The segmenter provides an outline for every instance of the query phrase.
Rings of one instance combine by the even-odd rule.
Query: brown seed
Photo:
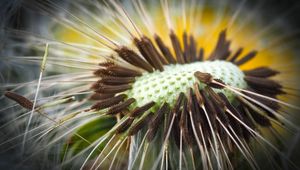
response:
[[[33,109],[33,103],[28,99],[23,96],[20,95],[13,92],[7,91],[6,91],[4,95],[8,98],[15,101],[16,102],[23,107],[30,110]]]
[[[93,94],[88,98],[91,100],[102,100],[114,97],[115,94],[105,94],[99,93],[95,93]]]
[[[224,101],[220,98],[221,97],[212,90],[214,89],[212,89],[208,86],[207,85],[204,89],[204,91],[206,91],[210,96],[219,106],[220,107],[223,109],[224,109],[226,105]]]
[[[194,90],[198,104],[201,105],[205,104],[204,103],[203,97],[201,96],[200,91],[199,85],[200,84],[196,83],[194,85]]]
[[[136,134],[136,133],[147,125],[148,121],[152,120],[150,119],[155,115],[153,114],[155,113],[151,112],[141,120],[138,122],[137,122],[130,127],[129,130],[128,135],[131,136]]]
[[[216,46],[214,50],[209,57],[209,60],[218,60],[216,59],[222,60],[226,60],[230,54],[230,52],[229,47],[231,42],[226,40],[226,30],[224,30],[220,32],[218,40]]]
[[[113,115],[119,113],[123,110],[127,109],[128,107],[129,106],[136,101],[134,98],[129,98],[131,99],[128,99],[125,101],[115,105],[109,108],[109,109],[106,114],[111,115]]]
[[[199,71],[196,71],[194,74],[195,77],[201,82],[205,84],[210,84],[213,80],[213,79],[212,75],[208,73],[204,73]]]
[[[162,56],[161,55],[158,51],[158,50],[153,43],[150,38],[149,38],[145,36],[141,37],[146,40],[145,41],[148,43],[149,51],[149,53],[150,51],[152,55],[156,58],[155,60],[159,61],[164,65],[166,65],[168,63],[166,59]]]
[[[114,50],[119,54],[120,57],[129,63],[135,66],[143,69],[149,71],[147,72],[152,72],[153,69],[152,68],[150,64],[142,59],[137,53],[127,47],[123,46],[119,48]]]
[[[248,76],[245,76],[244,80],[251,86],[253,86],[253,88],[258,87],[269,89],[281,89],[282,87],[279,83],[273,80],[268,79],[264,78]]]
[[[209,120],[207,120],[206,115],[205,118],[207,121],[210,121],[212,126],[215,131],[216,127],[216,118],[217,114],[216,110],[211,101],[207,95],[204,91],[200,91],[203,98],[205,102],[204,101],[204,105],[208,114]],[[209,128],[210,127],[208,127],[207,127],[204,129]],[[209,132],[210,136],[211,135],[210,133],[212,132]],[[208,130],[210,129],[206,129]]]
[[[222,106],[219,105],[217,101],[213,98],[211,98],[211,101],[216,111],[217,115],[226,127],[228,127],[229,123],[229,119],[228,117],[225,113],[225,111],[226,107],[222,105]],[[219,129],[219,131],[223,131],[221,130]]]
[[[136,46],[139,50],[142,55],[148,62],[152,67],[161,71],[163,71],[163,67],[162,62],[161,62],[159,53],[157,52],[155,48],[152,44],[151,40],[150,40],[145,36],[140,39],[136,38],[134,38],[134,42]]]
[[[114,93],[118,93],[123,92],[127,90],[131,89],[131,85],[125,84],[127,85],[119,85],[115,86],[102,84],[99,84],[99,88],[95,91],[98,93],[110,94]]]
[[[204,59],[204,48],[200,48],[200,49],[197,56],[197,60],[199,61],[203,61]]]
[[[191,62],[193,62],[197,60],[196,58],[197,54],[197,44],[194,38],[194,36],[190,35],[189,38],[190,43],[189,47],[190,61]]]
[[[214,79],[212,80],[214,81],[209,84],[208,85],[213,88],[219,89],[223,89],[225,87],[222,85],[226,85],[225,84],[222,80],[218,79]]]
[[[176,115],[178,115],[179,111],[181,106],[184,101],[185,100],[186,100],[185,96],[183,92],[182,91],[179,95],[173,108],[173,111],[172,112]]]
[[[179,126],[182,131],[183,139],[185,143],[189,146],[192,146],[193,142],[192,143],[193,139],[193,136],[190,134],[194,134],[191,132],[189,132],[189,127],[188,122],[191,122],[187,120],[189,120],[188,110],[187,107],[188,103],[187,105],[187,100],[185,100],[181,114],[180,120],[179,122]]]
[[[116,130],[116,134],[119,134],[125,131],[130,127],[134,120],[133,118],[130,118],[125,121],[120,125],[119,126]]]
[[[112,74],[106,69],[102,68],[99,68],[101,69],[96,69],[98,70],[94,71],[94,75],[102,77],[103,76],[107,76]]]
[[[183,44],[184,48],[183,46],[183,51],[185,63],[190,63],[191,61],[191,57],[190,53],[189,48],[190,45],[188,40],[188,36],[186,32],[184,32],[183,35]]]
[[[239,56],[240,56],[243,51],[243,48],[239,48],[232,56],[229,60],[229,61],[234,63]]]
[[[167,117],[165,126],[163,134],[163,139],[166,139],[167,137],[167,135],[170,128],[170,133],[172,133],[173,129],[174,121],[172,124],[172,119],[175,119],[176,114],[174,112],[170,112],[165,116]]]
[[[109,67],[114,65],[116,64],[112,61],[104,61],[106,62],[102,62],[97,65],[104,67]]]
[[[99,79],[99,83],[102,83],[108,85],[114,85],[129,84],[134,82],[135,80],[135,78],[133,77],[120,77],[109,76],[105,77],[102,77],[100,81]]]
[[[148,110],[153,106],[155,105],[155,102],[151,101],[153,102],[150,102],[140,107],[135,108],[130,114],[129,116],[132,117],[136,117],[142,114]]]
[[[120,94],[120,95],[110,98],[108,98],[99,102],[98,102],[91,107],[91,109],[94,109],[99,110],[107,108],[117,104],[124,100],[127,96],[124,94]]]
[[[255,125],[249,117],[245,110],[247,108],[244,108],[242,104],[239,104],[237,108],[237,109],[242,116],[245,117],[244,122],[244,123],[252,129],[254,130],[256,129]],[[252,137],[252,136],[248,129],[243,126],[242,125],[242,129],[243,135],[246,141],[249,142],[251,137]]]
[[[180,64],[184,64],[185,62],[183,55],[183,52],[181,47],[180,42],[177,36],[174,32],[175,31],[171,30],[169,35],[172,43],[173,49],[174,49],[177,61]]]
[[[257,77],[265,78],[277,75],[278,73],[279,75],[279,71],[274,70],[267,67],[259,67],[254,69],[242,71],[244,72],[246,76]]]
[[[239,60],[234,63],[239,66],[244,64],[252,59],[256,56],[257,52],[258,51],[252,51],[250,52]]]
[[[142,75],[142,73],[136,70],[134,70],[124,67],[117,65],[113,65],[115,66],[111,66],[107,68],[107,70],[110,74],[108,75],[123,77],[137,77]]]
[[[160,50],[170,65],[171,64],[175,64],[176,63],[176,59],[175,61],[174,57],[167,46],[164,43],[160,37],[156,34],[155,33],[154,38]]]
[[[238,111],[229,101],[226,96],[222,93],[218,93],[220,97],[225,102],[227,110],[226,108],[227,113],[229,111],[239,119],[243,122],[244,122],[245,117],[242,117],[242,116]],[[233,128],[235,132],[236,132],[238,136],[243,136],[242,133],[242,127],[241,123],[231,116],[229,117],[230,123],[230,124]]]
[[[152,119],[149,124],[149,131],[147,137],[147,139],[149,142],[152,141],[156,134],[160,124],[164,119],[164,114],[168,114],[170,113],[170,109],[168,104],[166,103],[164,103],[162,107],[156,112],[154,117]]]
[[[267,99],[251,94],[243,92],[243,93],[251,98],[260,102],[276,111],[277,110],[281,109],[280,108],[280,106],[278,102]],[[276,96],[271,96],[271,98],[276,99]],[[250,91],[255,92],[254,90],[248,89]]]
[[[243,105],[249,112],[251,116],[254,120],[255,122],[261,126],[266,127],[272,126],[271,122],[270,121],[266,116],[262,115],[259,113],[258,113],[246,104],[243,104]]]

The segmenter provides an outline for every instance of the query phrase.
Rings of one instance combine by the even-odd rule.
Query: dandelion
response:
[[[134,0],[130,2],[106,1],[71,1],[67,3],[49,1],[22,4],[33,11],[33,15],[43,15],[42,21],[33,32],[22,30],[5,30],[13,43],[7,45],[10,51],[24,55],[7,57],[9,64],[14,63],[19,67],[28,63],[40,66],[39,78],[23,82],[2,84],[6,91],[1,100],[10,103],[1,110],[9,118],[0,128],[13,133],[3,140],[0,145],[19,149],[21,159],[16,166],[20,168],[33,160],[38,163],[33,165],[49,169],[190,169],[258,169],[268,167],[276,169],[289,168],[299,168],[290,158],[298,139],[299,129],[296,121],[292,121],[293,113],[300,109],[296,104],[298,91],[295,87],[297,80],[297,63],[292,48],[281,48],[289,35],[279,35],[275,31],[284,29],[273,25],[269,26],[260,25],[256,18],[258,14],[248,11],[245,0],[235,7],[229,7],[233,2],[226,2],[169,1],[145,2]],[[285,70],[288,66],[292,71]]]

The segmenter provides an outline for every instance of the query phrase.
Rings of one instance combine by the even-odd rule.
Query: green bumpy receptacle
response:
[[[157,71],[150,73],[145,73],[140,77],[137,78],[135,82],[132,86],[132,89],[127,91],[128,98],[136,98],[136,104],[132,107],[141,106],[151,101],[156,102],[156,106],[151,110],[155,110],[165,102],[169,103],[171,107],[175,104],[177,98],[180,92],[187,92],[188,88],[193,87],[194,82],[198,82],[202,89],[205,85],[195,78],[194,73],[198,71],[211,74],[213,78],[220,79],[226,84],[231,86],[240,88],[244,89],[248,86],[244,80],[244,73],[235,65],[230,62],[217,60],[215,61],[210,61],[196,62],[188,64],[180,64],[170,65],[164,66],[164,72]],[[234,99],[235,94],[227,89],[218,90],[220,89],[213,89],[217,92],[223,92],[230,102]]]

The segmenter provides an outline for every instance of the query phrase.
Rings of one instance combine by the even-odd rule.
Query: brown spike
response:
[[[252,51],[250,52],[239,60],[234,63],[239,66],[244,64],[252,59],[256,56],[257,52],[258,51]]]
[[[194,74],[195,77],[201,82],[205,84],[210,84],[213,80],[213,79],[212,75],[208,73],[204,73],[199,71],[196,71]]]
[[[198,55],[196,59],[196,60],[201,61],[205,60],[204,59],[204,48],[200,48]]]
[[[99,88],[101,84],[99,79],[98,81],[97,81],[91,85],[90,89],[95,89],[95,90]]]
[[[107,99],[113,97],[114,97],[115,94],[105,94],[99,93],[96,93],[92,94],[89,98],[89,100],[102,100]]]
[[[209,117],[209,121],[210,120],[214,130],[215,128],[216,130],[216,118],[217,114],[216,110],[211,101],[208,97],[206,93],[204,91],[200,91],[203,98],[205,102],[204,103],[206,109]],[[206,116],[205,119],[207,119]]]
[[[101,68],[94,71],[94,73],[95,76],[100,76],[101,77],[111,75],[109,71],[107,69]]]
[[[275,111],[280,109],[280,106],[278,102],[266,99],[252,94],[243,92],[244,94],[257,101],[258,101],[274,110],[275,110]],[[273,95],[272,98],[276,99],[275,95],[274,97]],[[254,92],[255,94],[255,91],[253,90],[248,90]]]
[[[125,101],[115,105],[114,106],[109,108],[108,112],[105,114],[112,115],[119,113],[123,110],[128,108],[128,106],[129,106],[136,101],[134,98],[129,98],[131,99],[128,99]]]
[[[245,109],[241,103],[237,108],[237,109],[242,116],[243,117],[245,117],[244,122],[244,123],[252,129],[255,130],[256,128],[254,124],[250,118],[249,117],[245,110],[246,108]],[[251,134],[248,129],[243,126],[242,125],[242,129],[243,135],[246,141],[249,142],[252,135]]]
[[[173,111],[172,112],[176,115],[178,115],[178,113],[182,104],[184,101],[185,100],[186,100],[185,96],[183,92],[182,91],[179,95],[173,108]]]
[[[142,73],[136,70],[134,70],[120,66],[116,65],[112,66],[111,66],[107,68],[107,71],[110,72],[110,75],[122,77],[132,77],[141,76],[142,74]]]
[[[227,41],[224,46],[224,48],[221,54],[220,54],[218,59],[223,60],[227,60],[231,54],[231,52],[229,48],[230,48],[231,41]]]
[[[282,87],[279,83],[273,80],[268,79],[264,78],[255,77],[249,76],[245,76],[244,79],[249,85],[255,89],[258,88],[276,89],[281,89]]]
[[[145,43],[143,43],[140,39],[136,38],[134,38],[134,43],[136,47],[137,47],[139,51],[148,63],[154,68],[155,68],[154,64],[155,65],[151,57],[146,49],[147,49],[145,45]]]
[[[270,88],[266,88],[256,87],[252,86],[253,90],[254,88],[256,93],[257,93],[271,97],[278,95],[285,94],[287,93],[280,88],[276,88],[272,89]]]
[[[176,59],[175,61],[174,57],[167,46],[164,43],[160,37],[156,34],[155,33],[154,38],[160,50],[165,57],[169,64],[174,64],[176,63]]]
[[[201,119],[200,114],[203,114],[202,110],[200,109],[200,105],[198,101],[197,96],[200,97],[198,96],[200,92],[201,91],[196,92],[197,88],[195,89],[190,88],[188,92],[189,96],[188,97],[188,103],[189,107],[188,108],[190,112],[191,110],[194,121],[195,125],[196,124],[201,122]],[[193,84],[196,85],[196,84],[197,83]],[[195,94],[198,93],[197,95]],[[202,98],[201,94],[200,95]]]
[[[102,77],[100,81],[98,82],[100,83],[108,85],[114,85],[129,84],[134,82],[135,80],[135,78],[133,77],[120,77],[108,76],[106,77]]]
[[[106,62],[102,62],[98,64],[99,66],[106,67],[114,66],[116,64],[114,62],[110,61],[104,61]]]
[[[114,50],[119,54],[120,57],[129,63],[135,66],[143,69],[149,71],[147,72],[152,72],[152,66],[141,58],[137,53],[127,47],[123,46],[119,48]]]
[[[165,65],[168,64],[167,60],[162,56],[161,55],[158,50],[153,43],[150,38],[149,38],[145,36],[143,37],[148,44],[149,50],[150,53],[151,51],[151,54],[155,56],[155,57],[158,62],[159,62],[160,60],[161,64]]]
[[[115,86],[109,85],[99,84],[99,88],[95,91],[98,93],[110,94],[114,93],[118,93],[123,92],[127,90],[131,89],[131,85],[119,85]]]
[[[184,100],[183,103],[183,107],[181,111],[179,123],[179,127],[182,129],[186,128],[186,126],[185,126],[187,122],[187,118],[188,110],[187,112],[188,107],[187,109],[188,105],[188,100]]]
[[[173,136],[174,141],[178,148],[180,147],[180,133],[179,120],[180,116],[181,118],[180,112],[182,111],[178,111],[177,116],[176,116],[174,121],[172,133],[172,138]]]
[[[140,107],[135,108],[130,114],[129,116],[132,117],[136,117],[142,114],[148,110],[155,105],[155,102],[151,101],[153,102],[150,102]]]
[[[119,95],[114,97],[108,98],[104,100],[98,102],[91,107],[91,109],[101,110],[109,107],[119,103],[124,100],[127,96],[125,94],[121,94]]]
[[[226,116],[225,111],[226,107],[222,104],[222,105],[217,104],[220,103],[216,101],[215,98],[211,98],[211,101],[216,111],[217,115],[226,127],[229,125],[229,119],[227,115]],[[218,129],[221,131],[223,130]]]
[[[193,62],[197,60],[196,58],[197,54],[197,44],[194,38],[194,36],[190,35],[189,38],[190,43],[189,50],[190,58],[190,62]]]
[[[206,93],[202,90],[200,90],[200,93],[203,98],[204,104],[204,108],[208,114],[208,116],[209,118],[206,117],[204,110],[202,110],[202,113],[204,114],[200,114],[200,119],[199,119],[201,123],[202,129],[205,136],[208,136],[205,139],[207,144],[208,142],[208,138],[209,140],[212,136],[209,124],[208,123],[208,119],[215,122],[212,122],[213,127],[215,130],[215,125],[216,111],[215,111],[213,106],[209,106],[211,105],[211,103]]]
[[[277,71],[267,67],[259,67],[254,69],[242,71],[244,72],[246,76],[254,77],[258,77],[265,78],[277,75],[278,73],[279,75],[279,71]]]
[[[271,122],[270,121],[266,116],[262,115],[259,113],[258,113],[246,104],[243,103],[243,105],[249,112],[251,116],[254,120],[255,122],[261,126],[266,127],[272,126]]]
[[[177,36],[174,32],[175,31],[171,30],[169,35],[172,43],[173,49],[174,49],[177,61],[179,64],[183,64],[185,63],[183,55],[183,52],[181,47],[180,42]]]
[[[218,59],[223,60],[227,58],[230,54],[229,48],[230,44],[230,41],[226,41],[226,30],[224,30],[220,32],[219,36],[215,49],[214,49],[209,57],[209,60],[214,60]]]
[[[193,106],[192,108],[193,103],[192,98],[194,93],[192,88],[190,88],[188,89],[187,100],[188,110],[193,112],[194,114]]]
[[[212,89],[208,86],[207,85],[204,89],[204,91],[206,91],[209,95],[219,106],[220,107],[223,109],[224,109],[226,105],[224,101],[220,98],[221,97],[212,90],[214,89]]]
[[[225,88],[221,85],[219,84],[223,84],[224,86],[224,82],[222,80],[218,79],[213,79],[212,75],[209,73],[205,73],[198,71],[197,70],[194,74],[194,75],[200,82],[205,84],[213,88],[221,89]]]
[[[135,123],[129,128],[128,135],[130,136],[134,135],[143,128],[144,128],[154,115],[154,114],[155,113],[151,112],[141,120]]]
[[[277,102],[270,100],[257,96],[256,96],[252,94],[244,93],[244,94],[253,99],[256,101],[257,101],[270,108],[275,111],[279,110],[280,108],[280,106]],[[257,107],[262,109],[267,115],[275,120],[279,120],[278,119],[273,113],[266,109],[251,101],[248,101],[252,104]],[[273,98],[275,98],[274,96]]]
[[[152,42],[149,38],[144,36],[143,38],[142,36],[142,40],[145,44],[147,48],[148,53],[155,64],[157,69],[161,71],[163,71],[164,70],[163,65],[163,63],[167,63],[166,62],[164,59],[159,53],[152,43]]]
[[[200,84],[196,83],[194,85],[194,90],[196,97],[197,101],[200,106],[204,104],[204,101],[202,95],[200,94],[200,90],[199,85]]]
[[[207,85],[210,86],[212,88],[219,89],[223,89],[224,87],[225,86],[221,86],[226,84],[220,79],[214,79],[212,80],[214,81]],[[220,85],[221,83],[222,85]]]
[[[168,114],[170,113],[170,109],[168,104],[166,103],[163,104],[163,105],[157,112],[150,122],[149,127],[149,131],[147,135],[147,139],[149,142],[152,141],[156,134],[160,124],[164,119],[164,114]]]
[[[183,44],[184,48],[183,46],[183,51],[185,63],[189,63],[191,62],[191,58],[190,51],[189,52],[190,47],[189,47],[190,45],[188,41],[188,36],[186,32],[184,32],[183,35]]]
[[[197,93],[199,93],[201,96],[200,91],[196,92],[194,88],[194,92],[195,94],[192,95],[193,109],[194,112],[193,115],[194,120],[195,124],[201,124],[199,125],[203,124],[203,120],[200,119],[202,119],[201,114],[204,115],[204,113],[201,107],[202,107],[198,101],[196,93]],[[199,136],[201,136],[200,134]]]
[[[243,48],[239,48],[233,55],[229,60],[229,61],[234,63],[239,56],[240,56],[243,51]]]
[[[119,126],[116,130],[116,134],[119,134],[125,131],[130,127],[134,120],[133,118],[129,118],[120,125]]]
[[[187,100],[185,100],[183,104],[183,108],[181,114],[181,116],[179,122],[179,126],[183,133],[183,137],[184,141],[187,145],[192,146],[192,137],[189,133],[188,124],[188,113],[187,106],[188,108]]]
[[[174,129],[174,121],[173,124],[171,124],[172,122],[173,117],[175,120],[176,115],[175,112],[171,112],[173,111],[169,112],[166,116],[167,120],[166,118],[166,122],[163,134],[163,139],[167,139],[168,130],[170,129],[170,132],[171,134]]]
[[[137,47],[143,56],[152,66],[153,67],[158,70],[163,71],[163,65],[160,59],[161,58],[158,52],[157,52],[150,39],[144,36],[140,39],[135,38],[134,41]]]
[[[226,96],[222,93],[218,93],[219,95],[225,103],[226,105],[227,110],[226,108],[227,113],[229,111],[243,122],[245,118],[243,117],[242,116],[238,111],[229,101]],[[236,132],[238,136],[243,136],[242,131],[242,126],[240,122],[239,122],[231,116],[230,115],[229,121],[230,119],[230,124],[233,128],[235,132]]]
[[[13,92],[7,91],[6,91],[4,95],[8,98],[15,101],[16,102],[23,107],[30,110],[33,109],[33,104],[29,99],[25,98],[25,97]]]

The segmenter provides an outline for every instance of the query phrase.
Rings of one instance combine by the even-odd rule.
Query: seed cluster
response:
[[[118,127],[117,133],[129,131],[128,135],[133,135],[146,125],[149,127],[148,140],[152,140],[156,133],[160,124],[167,114],[170,119],[174,115],[175,122],[172,128],[176,134],[183,130],[186,143],[190,144],[202,135],[208,136],[205,140],[214,140],[212,132],[222,135],[221,137],[228,140],[227,146],[231,148],[232,142],[229,136],[225,136],[224,127],[232,128],[232,132],[248,140],[250,137],[249,131],[236,120],[225,113],[227,112],[235,116],[247,124],[250,128],[255,128],[256,124],[263,126],[271,126],[270,119],[276,119],[276,116],[267,110],[250,101],[245,100],[230,90],[223,87],[228,86],[236,87],[240,89],[246,89],[266,95],[274,97],[279,94],[283,93],[281,86],[276,82],[267,78],[278,74],[278,72],[264,67],[242,72],[238,67],[255,57],[256,51],[250,52],[244,56],[240,57],[243,50],[242,48],[238,49],[235,53],[231,54],[230,47],[231,41],[226,39],[226,29],[219,34],[219,38],[215,48],[204,62],[204,51],[201,47],[197,54],[197,46],[194,36],[183,33],[183,49],[177,35],[172,31],[169,32],[174,54],[158,35],[153,36],[156,43],[155,46],[149,37],[134,38],[134,43],[138,51],[133,50],[125,46],[121,46],[114,50],[120,58],[133,66],[129,68],[122,66],[110,61],[98,64],[102,67],[95,71],[95,75],[100,77],[99,81],[95,82],[91,87],[95,92],[90,98],[96,102],[90,109],[97,110],[107,109],[107,114],[114,115],[121,115],[129,118]],[[275,110],[279,109],[277,102],[270,102],[260,97],[252,95],[256,100]],[[193,124],[197,124],[204,134],[200,134],[199,129],[195,131],[197,135],[193,135],[191,128]],[[265,112],[259,112],[252,107],[257,107]],[[232,104],[235,99],[235,105]],[[207,126],[211,124],[212,127]]]

